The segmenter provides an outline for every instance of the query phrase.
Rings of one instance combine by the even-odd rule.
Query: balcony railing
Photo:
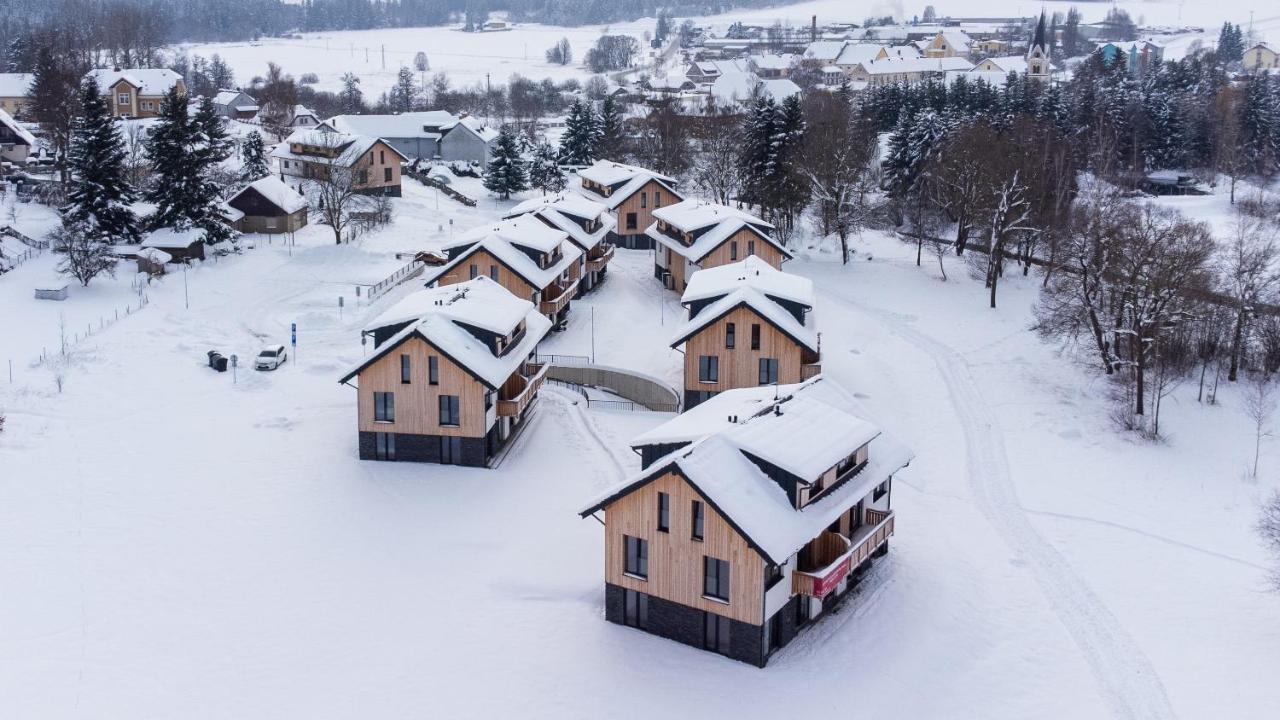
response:
[[[578,278],[567,284],[553,283],[544,290],[540,304],[539,310],[543,315],[553,316],[558,314],[572,299],[579,283]],[[558,290],[558,294],[553,295]]]
[[[875,550],[883,545],[894,532],[894,512],[868,511],[868,520],[880,520],[873,524],[869,523],[856,529],[851,539],[826,530],[801,552],[801,564],[793,576],[793,593],[821,598],[832,592],[849,573],[867,560]],[[845,550],[839,551],[842,544]]]
[[[545,379],[549,365],[526,363],[518,373],[512,375],[500,390],[496,410],[498,416],[519,417],[532,401]]]
[[[812,363],[810,364],[805,364],[801,366],[801,381],[815,377],[821,373],[821,363]]]
[[[615,253],[614,245],[608,244],[603,252],[593,256],[589,256],[586,264],[588,272],[598,272],[604,268],[611,260]]]

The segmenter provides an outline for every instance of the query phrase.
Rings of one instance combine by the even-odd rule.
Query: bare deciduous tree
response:
[[[1255,449],[1250,470],[1250,478],[1256,480],[1258,475],[1258,470],[1262,440],[1271,436],[1270,419],[1275,409],[1276,401],[1273,387],[1267,374],[1263,372],[1255,374],[1246,387],[1243,398],[1243,408],[1251,423],[1255,444]]]

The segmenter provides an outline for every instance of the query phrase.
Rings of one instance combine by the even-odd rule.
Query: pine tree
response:
[[[191,121],[195,139],[193,156],[195,176],[192,185],[191,207],[193,212],[190,218],[193,225],[204,230],[206,243],[215,244],[235,238],[238,233],[227,223],[222,206],[221,189],[212,176],[221,164],[231,156],[233,147],[226,131],[223,118],[216,113],[211,98],[205,97]]]
[[[243,164],[240,176],[240,181],[247,184],[268,176],[270,172],[266,158],[264,144],[261,134],[253,130],[246,139],[241,149],[241,155]]]
[[[769,176],[774,160],[774,139],[777,133],[777,107],[772,98],[759,97],[746,112],[742,131],[741,180],[744,199],[760,206],[762,210],[769,208]]]
[[[536,147],[529,169],[529,183],[533,188],[541,190],[545,196],[548,192],[557,193],[566,187],[567,181],[564,173],[559,164],[556,149],[548,143],[543,142]]]
[[[1241,147],[1247,172],[1263,177],[1271,177],[1277,171],[1277,161],[1280,156],[1280,126],[1280,103],[1266,75],[1258,75],[1250,78],[1240,108]]]
[[[402,66],[398,73],[396,83],[388,95],[393,112],[409,112],[413,110],[417,94],[417,89],[412,69],[406,66]]]
[[[341,79],[343,87],[338,96],[341,109],[344,114],[358,114],[364,111],[363,93],[360,87],[360,79],[351,72],[346,72]]]
[[[144,199],[157,207],[147,220],[148,229],[171,227],[183,229],[190,227],[190,207],[191,186],[194,180],[192,158],[193,132],[185,98],[175,86],[164,96],[156,122],[152,127],[146,147],[146,153],[153,170],[153,181],[144,194]]]
[[[606,95],[600,105],[596,150],[598,155],[606,157],[621,158],[626,155],[623,149],[625,138],[621,114],[617,103],[611,95]]]
[[[66,204],[62,210],[64,225],[76,228],[74,233],[84,236],[91,245],[98,239],[106,243],[131,243],[139,240],[138,222],[130,206],[135,198],[133,189],[128,183],[125,168],[125,152],[123,140],[93,77],[84,80],[80,95],[81,113],[73,131],[69,158],[70,180]]]
[[[591,106],[579,99],[570,107],[566,121],[566,129],[560,144],[560,161],[567,165],[581,166],[590,165],[597,157],[596,149],[599,137],[597,120]]]
[[[777,110],[772,157],[769,162],[768,185],[776,207],[780,211],[778,227],[787,236],[793,226],[795,218],[808,202],[810,191],[807,177],[801,170],[801,156],[806,129],[802,106],[798,95],[792,95],[783,101]]]
[[[514,193],[529,189],[528,173],[525,160],[521,157],[516,136],[509,128],[504,127],[499,134],[494,151],[483,176],[483,184],[486,189],[497,194],[504,200],[509,198]]]
[[[1217,55],[1222,62],[1229,63],[1239,62],[1243,58],[1244,46],[1243,34],[1239,26],[1228,22],[1224,22],[1219,38],[1217,50]]]

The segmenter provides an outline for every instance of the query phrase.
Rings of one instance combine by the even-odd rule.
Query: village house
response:
[[[27,73],[0,73],[0,109],[16,118],[23,117],[26,109],[30,102],[29,94],[34,75]]]
[[[694,61],[687,69],[685,74],[686,78],[697,85],[711,84],[722,73],[720,61],[708,60]]]
[[[269,176],[250,183],[227,200],[227,205],[243,214],[236,229],[250,233],[274,234],[295,232],[308,223],[308,204],[304,197],[277,177]]]
[[[409,159],[380,138],[308,129],[297,129],[270,153],[284,175],[308,179],[320,180],[330,177],[335,168],[350,172],[352,188],[362,194],[401,197],[401,163]]]
[[[793,64],[799,62],[795,56],[789,55],[763,54],[765,55],[752,55],[747,58],[747,64],[750,70],[758,77],[765,80],[774,79],[781,79],[790,77]]]
[[[871,86],[887,85],[896,83],[909,84],[921,83],[929,80],[942,78],[950,71],[967,71],[974,66],[963,57],[939,57],[935,58],[915,57],[890,57],[885,59],[860,62],[845,69],[850,80],[866,83]]]
[[[922,41],[921,54],[925,57],[935,58],[954,57],[965,57],[970,54],[973,40],[961,30],[953,29],[939,32],[932,38],[926,41]]]
[[[537,197],[520,203],[508,213],[508,218],[527,214],[537,218],[550,227],[565,232],[569,240],[582,251],[576,276],[580,278],[578,296],[595,288],[605,277],[608,265],[615,253],[614,246],[607,240],[614,227],[614,220],[605,206],[573,193],[563,192],[552,196]]]
[[[212,100],[215,112],[220,116],[232,119],[246,120],[253,119],[259,111],[259,105],[255,99],[242,91],[223,89],[216,94]]]
[[[633,448],[643,457],[640,473],[601,493],[580,511],[581,517],[594,516],[605,526],[605,619],[761,667],[806,628],[821,629],[817,621],[847,598],[876,558],[887,554],[896,523],[891,501],[893,476],[911,462],[912,453],[865,418],[850,394],[827,379],[816,378],[803,384],[729,391],[633,440]]]
[[[458,116],[445,111],[425,111],[396,114],[356,115],[337,115],[323,122],[319,127],[343,133],[379,137],[407,157],[415,159],[487,163],[496,145],[498,130],[484,125],[476,118],[465,115]]]
[[[92,69],[85,75],[95,79],[112,115],[119,117],[144,118],[158,116],[164,96],[176,86],[180,94],[185,95],[186,87],[182,76],[172,70],[160,68],[128,69]]]
[[[776,269],[792,255],[772,237],[773,225],[742,210],[700,200],[686,200],[655,210],[652,214],[655,221],[646,229],[655,249],[654,275],[668,288],[680,293],[684,292],[690,277],[698,270],[737,262],[749,256],[757,256]]]
[[[681,302],[688,308],[688,318],[677,331],[670,346],[684,353],[684,408],[692,408],[722,392],[736,388],[795,383],[820,374],[820,340],[812,326],[813,289],[810,281],[777,270],[754,255],[743,261],[699,272],[693,276]]]
[[[28,159],[35,150],[37,146],[36,138],[10,115],[6,110],[0,109],[0,160],[21,165],[25,165]]]
[[[346,385],[356,379],[359,458],[366,460],[411,461],[486,467],[524,421],[544,379],[547,367],[534,363],[536,347],[549,331],[550,323],[533,304],[508,292],[500,285],[482,276],[469,281],[413,293],[392,306],[366,327],[363,334],[374,337],[374,351],[339,380]]]
[[[312,110],[301,104],[293,106],[286,124],[290,127],[297,128],[313,128],[319,125],[321,121],[318,115]]]
[[[427,285],[447,286],[486,276],[520,298],[530,300],[557,330],[562,328],[579,284],[580,258],[584,252],[570,241],[566,232],[550,226],[532,215],[522,215],[475,228],[442,246],[449,259],[446,263],[430,270],[425,280]]]
[[[179,230],[172,228],[161,228],[147,234],[140,243],[139,248],[144,249],[150,248],[162,251],[169,256],[169,261],[187,263],[193,260],[203,260],[205,256],[205,236],[204,231],[197,228]]]
[[[1273,49],[1265,42],[1259,42],[1244,52],[1243,59],[1243,66],[1246,71],[1265,71],[1280,68],[1280,53]]]
[[[681,201],[682,197],[676,190],[676,182],[673,178],[646,169],[606,160],[599,160],[592,165],[579,171],[580,185],[576,189],[582,195],[605,206],[613,216],[615,227],[609,238],[616,245],[630,249],[651,249],[654,245],[645,230],[652,222],[653,210]]]

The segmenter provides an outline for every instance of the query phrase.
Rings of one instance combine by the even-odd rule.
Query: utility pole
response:
[[[491,94],[490,74],[486,72],[486,92]]]
[[[381,46],[381,65],[382,69],[386,69],[385,54],[385,44]]]
[[[184,305],[186,309],[189,309],[189,296],[188,291],[187,270],[189,265],[189,261],[183,263],[184,296]]]

